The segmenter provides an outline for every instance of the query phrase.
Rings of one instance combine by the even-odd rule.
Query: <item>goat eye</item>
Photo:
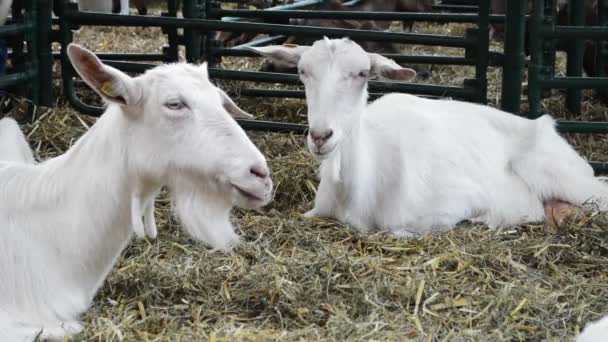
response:
[[[307,76],[306,72],[304,70],[300,69],[301,70],[298,70],[299,75],[303,77]]]
[[[165,102],[165,107],[166,107],[171,110],[180,110],[186,107],[184,103],[180,101],[170,101],[166,103]]]
[[[364,71],[360,71],[357,76],[362,78],[366,78],[369,77],[369,71],[367,70],[362,70]]]

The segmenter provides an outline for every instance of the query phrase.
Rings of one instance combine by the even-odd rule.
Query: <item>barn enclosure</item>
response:
[[[415,240],[401,240],[384,234],[360,235],[336,221],[304,219],[299,215],[309,209],[315,193],[317,163],[305,152],[303,134],[307,128],[303,88],[295,72],[270,67],[244,47],[308,42],[325,36],[336,38],[347,36],[420,73],[411,83],[370,81],[371,99],[395,91],[436,98],[451,98],[486,104],[532,118],[551,112],[559,121],[559,129],[600,174],[608,172],[608,108],[606,104],[608,50],[607,1],[597,1],[594,20],[587,19],[585,1],[568,1],[569,16],[560,19],[556,10],[558,0],[508,1],[505,14],[492,14],[491,0],[437,0],[430,12],[356,11],[358,0],[344,1],[342,10],[324,7],[324,0],[279,1],[151,0],[147,15],[125,15],[82,12],[69,0],[15,0],[8,23],[0,28],[0,38],[9,47],[6,75],[0,75],[0,87],[30,110],[23,125],[38,157],[52,157],[65,151],[104,111],[100,99],[79,79],[66,57],[65,46],[74,41],[96,52],[103,61],[134,76],[160,63],[208,61],[213,81],[228,92],[239,105],[256,116],[256,120],[238,120],[269,160],[276,184],[274,202],[262,212],[237,210],[235,220],[244,243],[231,255],[210,251],[185,236],[170,216],[170,204],[165,192],[156,204],[159,240],[136,241],[123,255],[84,319],[87,330],[75,340],[98,341],[282,341],[286,340],[361,341],[435,341],[536,340],[559,341],[572,338],[588,322],[608,312],[608,216],[595,213],[574,217],[563,225],[528,225],[495,231],[477,225]],[[504,24],[504,39],[492,38],[495,24]],[[586,68],[586,59],[594,60],[593,72]]]

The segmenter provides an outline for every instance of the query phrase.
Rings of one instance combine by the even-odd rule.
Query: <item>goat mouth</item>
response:
[[[262,202],[265,200],[264,199],[260,197],[233,184],[232,185],[234,189],[236,189],[239,194],[245,198],[252,201],[258,202]]]

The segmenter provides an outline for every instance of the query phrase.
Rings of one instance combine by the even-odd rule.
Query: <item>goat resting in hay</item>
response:
[[[88,308],[95,293],[132,236],[132,220],[141,220],[141,212],[132,219],[131,204],[135,193],[147,198],[163,184],[169,185],[177,213],[188,233],[218,249],[229,249],[238,239],[229,220],[230,209],[235,205],[245,208],[257,208],[269,203],[272,185],[265,158],[231,116],[250,116],[238,108],[225,93],[209,83],[206,64],[199,66],[180,64],[159,66],[134,79],[103,64],[94,54],[72,43],[68,48],[69,58],[84,81],[109,103],[107,110],[83,137],[63,155],[35,165],[29,147],[18,127],[12,119],[0,120],[1,160],[11,160],[0,163],[0,226],[2,236],[0,247],[0,341],[31,341],[37,336],[55,341],[82,329],[77,317]]]
[[[326,38],[308,46],[280,46],[254,47],[250,49],[280,64],[298,68],[301,79],[305,86],[309,125],[308,148],[321,161],[320,182],[313,209],[305,216],[331,217],[363,230],[376,228],[390,231],[402,237],[451,228],[463,220],[482,222],[492,227],[542,221],[552,208],[571,209],[567,205],[582,205],[589,200],[596,200],[602,210],[608,209],[608,185],[596,177],[590,165],[556,132],[554,119],[547,115],[533,121],[486,106],[459,101],[435,100],[404,94],[389,94],[367,105],[367,83],[370,75],[386,79],[409,81],[417,74],[380,55],[367,52],[348,38],[331,40]]]

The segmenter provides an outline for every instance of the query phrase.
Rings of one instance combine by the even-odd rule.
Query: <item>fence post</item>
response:
[[[567,45],[567,77],[580,77],[582,73],[584,40],[577,38],[572,38]],[[569,26],[583,26],[585,23],[585,1],[577,1],[569,0],[568,6],[569,10]],[[581,109],[581,89],[568,89],[566,96],[566,105],[569,111],[573,113],[580,113]]]
[[[540,35],[540,30],[544,15],[544,0],[534,0],[533,7],[532,16],[530,20],[530,61],[528,67],[528,87],[529,117],[532,118],[539,116],[540,111],[541,91],[539,84],[540,76],[540,69],[543,65],[542,38]]]
[[[52,71],[53,61],[52,48],[50,36],[52,28],[52,11],[51,0],[38,0],[37,31],[37,44],[38,54],[36,57],[38,60],[38,85],[40,100],[40,105],[49,107],[53,105],[53,92]]]
[[[487,102],[487,72],[489,57],[489,24],[490,0],[480,0],[478,10],[478,28],[476,31],[476,63],[475,72],[477,88],[474,97],[474,101],[479,103],[486,104]]]
[[[524,40],[525,40],[525,15],[527,0],[507,1],[505,36],[504,57],[502,80],[501,109],[515,114],[520,113],[523,70],[525,65]]]
[[[202,41],[200,31],[193,29],[184,29],[184,44],[186,48],[186,60],[191,63],[198,62],[201,57],[201,43]],[[184,18],[194,18],[198,19],[201,15],[200,7],[200,0],[183,0],[183,14]]]

